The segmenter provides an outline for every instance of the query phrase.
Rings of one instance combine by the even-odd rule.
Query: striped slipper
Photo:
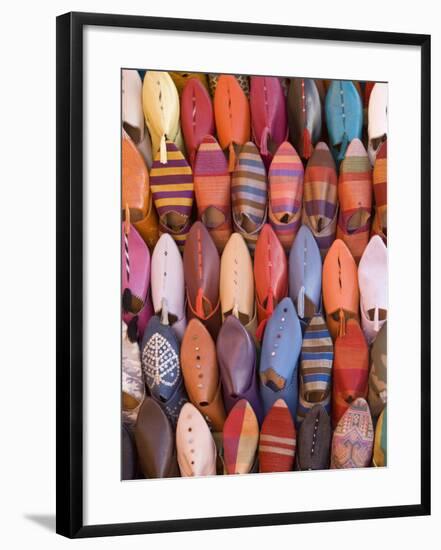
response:
[[[222,252],[232,232],[231,209],[231,176],[228,170],[228,165],[224,154],[215,138],[207,134],[202,140],[197,153],[194,168],[194,181],[195,195],[198,213],[198,217],[207,228],[219,252]]]
[[[372,233],[380,236],[387,246],[387,140],[381,146],[377,154],[373,170],[373,184],[375,203],[375,214],[372,229]]]
[[[279,399],[274,404],[268,413],[263,422],[260,434],[259,445],[259,473],[284,472],[293,470],[296,447],[296,431],[292,417],[286,404],[283,399]]]
[[[254,464],[259,438],[259,425],[255,414],[249,402],[243,399],[236,403],[229,413],[224,425],[223,438],[224,466],[227,474],[245,474],[250,472]]]
[[[303,224],[307,225],[313,234],[323,259],[335,239],[338,209],[337,184],[337,174],[334,161],[327,145],[323,142],[319,142],[315,148],[307,164],[304,179],[303,218]]]
[[[358,398],[352,404],[341,418],[333,434],[331,453],[331,469],[352,468],[358,468],[369,467],[371,464],[374,436],[373,423],[367,402],[362,398]]]
[[[358,322],[354,319],[350,319],[347,323],[345,335],[338,337],[335,343],[334,356],[333,376],[332,399],[332,422],[334,429],[343,415],[350,405],[359,397],[366,398],[368,391],[369,355],[369,350],[362,330]]]
[[[275,232],[288,254],[301,223],[304,169],[301,161],[296,151],[289,142],[285,141],[280,146],[276,152],[269,169],[268,179],[269,183],[269,201],[268,214],[269,220]]]
[[[241,149],[236,166],[233,173],[231,190],[232,202],[232,207],[234,230],[243,236],[251,253],[253,254],[258,237],[261,230],[266,221],[267,213],[267,185],[265,168],[261,157],[255,144],[251,142],[247,142]]]
[[[166,164],[162,163],[160,151],[155,157],[150,174],[150,185],[154,203],[159,215],[159,228],[160,234],[169,233],[174,239],[182,252],[191,223],[190,217],[192,210],[194,191],[192,172],[190,167],[182,154],[173,142],[166,141]]]
[[[358,266],[358,264],[369,239],[371,224],[372,194],[372,171],[367,153],[360,139],[353,139],[349,145],[344,159],[341,164],[338,186],[338,196],[340,204],[340,210],[337,231],[337,237],[343,240],[351,252]]]
[[[315,315],[311,320],[305,331],[303,338],[302,350],[300,356],[299,401],[297,411],[297,425],[299,426],[308,412],[316,405],[322,405],[329,415],[331,411],[331,379],[333,359],[333,343],[326,325],[325,321],[321,315]]]

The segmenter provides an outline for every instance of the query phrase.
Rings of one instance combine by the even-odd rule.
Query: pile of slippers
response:
[[[126,70],[122,70],[122,214],[121,233],[122,367],[122,479],[265,473],[342,468],[379,467],[387,465],[387,321],[388,299],[387,208],[387,83],[235,75]]]

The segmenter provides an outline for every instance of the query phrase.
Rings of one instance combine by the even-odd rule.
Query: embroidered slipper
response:
[[[232,75],[237,81],[239,85],[243,91],[246,97],[249,98],[250,94],[250,86],[249,77],[246,75]],[[209,89],[212,97],[214,98],[218,82],[221,75],[218,73],[208,73]]]
[[[369,139],[368,146],[368,153],[371,164],[374,165],[377,154],[382,144],[387,139],[388,122],[387,118],[388,96],[388,84],[376,82],[369,97],[368,116],[368,135]]]
[[[387,466],[387,406],[382,412],[378,420],[375,431],[374,445],[373,454],[373,458],[372,463],[374,467],[383,467]]]
[[[296,449],[296,431],[292,417],[286,404],[283,399],[278,399],[273,405],[263,421],[260,433],[258,455],[259,453],[259,473],[285,472],[293,470],[294,460]]]
[[[342,239],[350,250],[357,264],[358,264],[369,239],[371,224],[372,196],[372,171],[366,151],[360,140],[354,138],[348,146],[344,160],[341,164],[338,186],[338,193],[340,208],[337,231],[337,238]]]
[[[194,194],[193,178],[191,169],[184,157],[173,142],[166,141],[166,155],[167,163],[163,164],[161,160],[161,153],[157,152],[150,174],[150,183],[154,203],[159,215],[159,231],[161,235],[165,233],[170,233],[182,251],[191,225],[191,217]]]
[[[370,466],[372,457],[374,434],[372,420],[367,402],[362,398],[357,398],[343,415],[334,431],[332,440],[331,459],[331,469],[350,468],[361,468]]]
[[[258,390],[256,372],[257,366],[255,346],[249,334],[239,321],[233,316],[229,316],[222,325],[216,344],[225,407],[228,414],[239,400],[245,399],[250,403],[257,417],[261,420],[262,410],[260,398]]]
[[[332,421],[333,427],[335,427],[349,406],[359,397],[366,398],[368,391],[369,355],[369,349],[362,331],[358,323],[355,319],[350,319],[347,323],[345,335],[338,337],[335,343],[334,354],[333,376],[332,399]]]
[[[137,342],[132,342],[128,336],[126,323],[123,320],[122,325],[122,417],[123,421],[130,425],[134,425],[141,405],[145,397],[146,391],[141,366],[140,350]]]
[[[196,407],[190,403],[186,403],[181,409],[177,423],[176,432],[177,459],[181,475],[183,477],[216,475],[216,468],[217,452],[215,443],[206,422]]]
[[[158,161],[162,164],[167,164],[168,160],[166,141],[170,141],[176,144],[177,148],[183,151],[183,143],[180,126],[180,112],[179,97],[174,83],[169,74],[164,71],[147,71],[144,77],[142,91],[142,101],[145,120],[148,129],[152,140],[152,149],[153,159],[155,159],[159,153]]]
[[[368,400],[371,412],[374,419],[378,418],[387,403],[387,321],[380,330],[371,348],[371,366],[369,374],[369,383]]]
[[[219,77],[214,96],[214,111],[217,134],[220,144],[223,150],[229,149],[229,171],[232,172],[236,163],[236,157],[235,146],[241,146],[250,140],[250,112],[248,100],[235,77],[231,75],[220,75]]]
[[[176,456],[175,436],[169,421],[164,411],[159,403],[150,397],[146,397],[141,407],[135,427],[134,433],[140,468],[144,476],[149,479],[154,478],[160,478],[179,477],[179,471]]]
[[[180,366],[178,341],[170,326],[161,324],[159,316],[153,316],[150,321],[143,336],[141,347],[141,354],[142,368],[147,387],[152,398],[160,404],[173,427],[175,428],[179,413],[187,398]]]
[[[246,474],[250,472],[254,464],[259,438],[259,425],[255,414],[249,402],[244,399],[240,399],[235,405],[230,412],[225,422],[223,434],[223,445],[225,470],[227,474]]]
[[[337,174],[333,158],[325,142],[318,142],[307,164],[304,178],[303,223],[309,227],[317,243],[323,260],[335,239],[338,213]]]
[[[349,143],[356,138],[361,139],[362,135],[363,112],[361,99],[356,87],[352,81],[336,80],[332,80],[327,91],[325,103],[325,108],[327,127],[329,137],[329,141],[334,158],[338,165],[343,159]]]
[[[333,343],[322,315],[315,315],[310,321],[304,333],[301,353],[300,358],[299,381],[299,401],[297,411],[297,425],[300,425],[308,412],[316,405],[321,405],[329,415],[331,411],[331,382],[333,359]]]
[[[289,294],[296,307],[297,313],[304,328],[313,316],[321,311],[322,264],[320,252],[316,242],[311,232],[306,225],[302,225],[292,245],[289,256]]]
[[[164,234],[160,238],[152,254],[151,275],[151,282],[152,298],[155,314],[161,318],[161,322],[166,325],[170,325],[178,339],[182,340],[186,325],[185,304],[185,290],[183,261],[176,244],[170,235]]]
[[[201,222],[197,221],[192,226],[185,244],[183,257],[186,288],[187,314],[188,318],[198,318],[206,326],[213,338],[216,338],[221,324],[219,291],[220,269],[220,262],[219,255],[214,243],[205,227]]]
[[[156,211],[152,205],[152,197],[150,192],[148,172],[143,158],[128,134],[123,129],[122,142],[122,200],[123,220],[126,220],[126,212],[128,212],[129,220],[135,227],[148,246],[152,249],[158,240],[158,219]]]
[[[236,316],[254,339],[256,338],[257,318],[257,313],[255,305],[254,286],[253,269],[253,265],[249,251],[243,238],[239,233],[233,233],[227,243],[221,257],[220,274],[220,297],[222,318],[223,322],[230,315]]]
[[[131,341],[142,338],[144,331],[153,312],[149,289],[150,283],[150,254],[147,246],[135,228],[126,221],[122,223],[121,255],[122,289],[122,316],[123,320],[128,326],[128,334]]]
[[[375,203],[375,214],[372,227],[372,233],[380,236],[387,246],[387,140],[381,144],[377,153],[373,170],[373,184]]]
[[[302,342],[302,334],[299,320],[292,301],[288,296],[278,304],[268,322],[266,327],[262,345],[259,370],[260,390],[264,407],[264,411],[266,415],[274,403],[280,398],[284,399],[294,419],[296,415],[298,402],[298,365]]]
[[[215,138],[207,135],[202,140],[197,152],[194,169],[194,184],[196,201],[198,212],[198,217],[207,228],[219,252],[222,252],[232,232],[231,207],[231,176],[228,170],[228,165],[224,154]]]
[[[328,329],[334,341],[335,341],[338,335],[344,336],[347,320],[353,318],[359,321],[359,292],[357,267],[353,258],[348,248],[342,240],[338,239],[334,241],[324,260],[322,278],[323,301]]]
[[[181,98],[181,124],[187,152],[191,167],[194,167],[195,155],[200,144],[205,136],[214,134],[214,118],[211,98],[206,88],[199,79],[193,78],[188,80],[183,90]]]
[[[122,92],[122,115],[123,129],[130,137],[142,156],[146,165],[151,169],[152,161],[152,146],[149,133],[145,126],[142,104],[142,81],[137,70],[124,69],[122,72],[122,82],[121,86]]]
[[[304,171],[302,163],[296,151],[289,142],[284,141],[277,150],[269,168],[268,181],[269,179],[269,203],[268,214],[269,220],[273,228],[287,253],[290,249],[301,223],[303,190],[303,185]]]
[[[277,305],[288,293],[288,269],[286,257],[282,246],[273,230],[269,224],[265,224],[261,232],[257,241],[254,258],[254,277],[255,281],[257,313],[259,325],[256,332],[258,340],[262,340],[267,320],[271,315]]]
[[[373,342],[387,318],[388,300],[388,256],[387,249],[381,238],[376,234],[370,240],[361,258],[358,270],[358,276],[360,292],[360,306],[362,326],[368,345]]]
[[[257,145],[267,168],[271,160],[281,143],[286,140],[288,135],[287,122],[286,101],[280,81],[278,77],[254,76],[250,76],[250,102],[251,120],[253,140]]]
[[[234,230],[241,234],[244,238],[252,255],[262,226],[266,223],[267,213],[267,188],[266,173],[264,164],[256,146],[252,142],[248,142],[241,148],[237,163],[232,176],[231,194],[232,200],[232,213]]]
[[[181,96],[183,90],[187,82],[191,79],[198,79],[208,92],[208,81],[206,73],[190,72],[168,72],[173,81],[177,89],[179,96]]]
[[[296,455],[296,470],[320,470],[329,469],[331,440],[332,433],[330,417],[324,407],[320,405],[314,405],[307,413],[298,431],[298,447]]]
[[[190,400],[204,417],[213,432],[222,432],[225,419],[225,410],[222,397],[220,377],[214,341],[205,327],[198,319],[191,319],[185,332],[180,351],[181,365],[185,386]]]
[[[293,144],[298,152],[301,158],[306,160],[310,158],[314,147],[321,137],[322,129],[322,106],[319,91],[314,79],[291,78],[288,95],[288,116],[290,140]]]

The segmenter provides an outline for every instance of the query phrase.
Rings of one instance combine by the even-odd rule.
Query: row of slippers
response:
[[[181,408],[175,434],[159,404],[150,398],[146,398],[141,408],[137,423],[133,429],[123,423],[122,430],[122,479],[177,477],[263,473],[349,468],[380,467],[387,465],[387,407],[383,410],[374,429],[368,404],[364,398],[357,398],[349,407],[333,431],[327,411],[320,405],[314,406],[297,430],[284,399],[278,399],[269,411],[260,428],[257,418],[250,403],[243,399],[237,402],[226,418],[223,431],[217,438],[211,433],[202,415],[194,405],[187,403]]]
[[[315,236],[323,257],[336,235],[345,241],[358,262],[372,232],[386,240],[387,228],[386,165],[387,161],[386,124],[387,88],[379,84],[374,85],[371,96],[373,119],[381,121],[382,134],[369,141],[377,145],[370,158],[360,139],[361,131],[349,132],[339,145],[339,178],[332,153],[338,143],[330,139],[331,152],[324,141],[312,143],[306,156],[303,148],[296,149],[286,140],[274,139],[274,134],[279,125],[268,122],[262,132],[273,146],[264,149],[252,130],[255,141],[233,140],[228,163],[224,152],[225,141],[221,139],[220,124],[216,123],[218,142],[214,134],[214,122],[201,123],[208,108],[199,105],[200,92],[195,92],[194,87],[203,86],[198,79],[189,79],[182,93],[182,98],[186,97],[185,89],[191,90],[192,116],[198,115],[188,127],[194,132],[186,141],[192,145],[188,163],[178,144],[168,137],[172,134],[162,129],[162,146],[158,146],[149,174],[143,157],[131,136],[141,134],[144,127],[143,106],[147,124],[152,132],[156,126],[151,122],[157,109],[162,114],[178,102],[165,119],[174,121],[173,126],[179,127],[179,102],[176,91],[163,95],[163,90],[175,85],[167,73],[146,72],[141,96],[141,83],[137,71],[128,71],[137,75],[138,87],[123,84],[123,89],[134,90],[132,94],[127,91],[123,99],[129,113],[131,105],[138,115],[124,115],[122,159],[123,203],[126,215],[135,226],[151,249],[161,233],[170,233],[182,248],[191,225],[194,197],[196,202],[198,216],[209,229],[220,253],[233,230],[243,234],[252,254],[259,234],[266,221],[270,223],[287,252],[301,223],[307,224]],[[335,111],[346,122],[336,126],[348,130],[350,117],[356,112],[359,120],[363,109],[349,109],[350,97],[359,95],[351,82],[334,81],[330,86],[326,96],[338,97],[332,90],[339,86],[338,96],[347,108],[346,115],[341,106]],[[229,96],[225,92],[218,101],[228,110],[228,120],[241,120],[241,109],[226,101]],[[267,93],[273,93],[274,81],[265,77],[251,77],[257,79],[256,90],[264,83]],[[148,81],[153,86],[155,77],[158,93],[143,93]],[[237,83],[235,78],[222,75],[218,83]],[[314,81],[305,86],[307,79],[299,79],[307,91],[315,86]],[[375,216],[371,224],[372,198],[375,194]],[[211,109],[211,101],[205,89],[207,102]],[[226,87],[217,85],[217,91]],[[302,161],[307,162],[305,171]],[[361,128],[361,122],[354,125]]]
[[[348,407],[358,397],[367,398],[374,419],[378,418],[387,402],[387,322],[382,327],[370,350],[359,324],[354,318],[349,320],[344,334],[337,337],[334,346],[322,315],[315,315],[306,327],[303,336],[292,300],[288,297],[282,300],[269,320],[260,355],[249,334],[237,318],[229,316],[223,324],[216,343],[202,323],[195,318],[190,321],[180,344],[170,326],[162,324],[159,317],[153,316],[146,329],[140,346],[128,338],[127,327],[123,322],[122,347],[122,371],[123,419],[130,424],[136,423],[143,400],[148,395],[158,402],[174,429],[182,407],[188,400],[198,408],[213,432],[222,432],[226,416],[240,399],[247,399],[260,422],[278,399],[283,398],[298,426],[316,404],[323,406],[330,415],[334,429]]]
[[[128,324],[130,339],[141,340],[153,311],[160,316],[162,323],[171,326],[180,341],[183,336],[187,319],[197,318],[204,324],[215,341],[224,320],[230,315],[237,317],[257,343],[262,341],[268,320],[284,297],[290,295],[303,330],[314,314],[322,312],[322,297],[328,328],[334,341],[338,334],[344,333],[346,322],[350,319],[360,320],[367,342],[372,343],[387,318],[388,297],[387,286],[387,249],[380,236],[373,236],[364,251],[358,267],[348,247],[339,239],[334,241],[323,263],[317,243],[309,228],[303,224],[299,230],[287,258],[283,248],[271,226],[266,224],[259,235],[253,260],[242,236],[238,232],[231,235],[221,257],[206,227],[200,222],[195,222],[191,227],[182,257],[174,240],[167,234],[162,235],[150,256],[149,250],[135,228],[123,221],[122,230],[122,298],[123,320]]]

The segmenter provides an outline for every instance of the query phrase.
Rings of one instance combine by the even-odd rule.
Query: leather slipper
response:
[[[255,462],[255,458],[259,439],[259,425],[255,414],[249,402],[244,399],[240,399],[235,405],[230,412],[225,422],[223,434],[223,446],[225,470],[227,474],[246,474],[250,472]]]
[[[293,470],[294,460],[296,449],[296,429],[292,417],[286,404],[283,399],[278,399],[273,405],[266,416],[261,427],[259,442],[259,473],[284,472]]]

